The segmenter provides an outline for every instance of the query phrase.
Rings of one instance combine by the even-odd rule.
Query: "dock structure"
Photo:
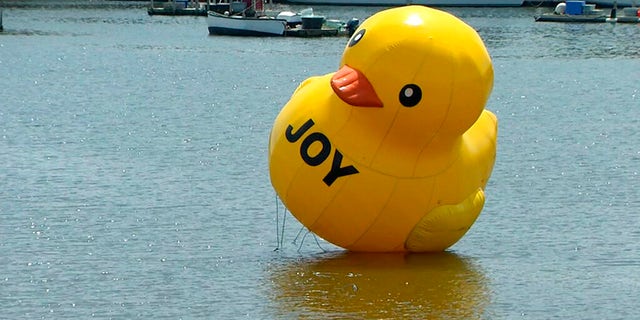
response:
[[[302,24],[292,27],[288,27],[285,29],[284,36],[291,37],[302,37],[306,38],[313,37],[330,37],[343,36],[350,37],[356,30],[360,23],[359,19],[353,18],[345,23],[338,20],[327,20],[322,16],[302,16]]]
[[[568,1],[558,4],[552,13],[545,13],[534,16],[535,21],[544,22],[556,22],[579,23],[627,23],[636,24],[640,23],[640,9],[636,7],[626,7],[621,10],[623,14],[619,14],[616,0],[614,0],[614,7],[608,12],[602,9],[596,9],[596,4],[588,4],[581,0],[576,1]]]
[[[200,0],[176,0],[158,1],[150,0],[149,7],[147,11],[149,15],[161,15],[182,16],[186,15],[195,16],[206,16],[208,10],[212,10],[212,3],[208,0],[203,4],[198,1]],[[162,6],[157,6],[156,3],[162,3]]]
[[[148,10],[147,9],[149,15],[182,16],[207,16],[207,12],[211,11],[219,13],[229,12],[230,14],[241,12],[244,8],[240,9],[238,5],[244,3],[239,1],[224,1],[218,2],[214,0],[208,0],[204,1],[198,0],[166,0],[162,1],[156,0],[150,0]]]
[[[284,35],[287,37],[302,37],[306,38],[311,37],[328,37],[343,36],[347,36],[348,34],[347,30],[342,30],[331,28],[312,29],[296,28],[292,28],[290,29],[286,29]]]

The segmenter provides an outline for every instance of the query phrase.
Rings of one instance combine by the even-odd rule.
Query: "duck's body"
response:
[[[483,109],[491,89],[493,76],[490,60],[479,37],[451,16],[433,9],[412,6],[384,11],[365,21],[353,37],[344,53],[341,71],[303,81],[276,119],[270,138],[270,172],[273,186],[289,210],[310,230],[336,245],[356,251],[441,251],[455,243],[473,224],[484,204],[484,190],[495,160],[497,121],[493,114]],[[450,38],[460,37],[471,50],[451,49]],[[374,94],[362,95],[345,91],[362,84]],[[387,29],[397,33],[379,38],[374,37]],[[452,18],[455,27],[443,28],[439,23],[451,23]],[[397,25],[411,29],[403,33]]]

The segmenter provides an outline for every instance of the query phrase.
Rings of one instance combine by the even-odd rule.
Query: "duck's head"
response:
[[[354,107],[359,112],[375,112],[376,116],[367,116],[372,120],[370,124],[389,132],[399,132],[404,131],[416,139],[453,136],[462,134],[476,121],[483,109],[493,85],[493,70],[489,55],[481,39],[474,29],[453,15],[423,6],[406,6],[382,11],[365,20],[349,40],[342,57],[340,68],[332,78],[331,85],[336,95],[350,107]]]

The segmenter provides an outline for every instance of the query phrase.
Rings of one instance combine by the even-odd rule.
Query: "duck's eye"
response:
[[[361,30],[354,34],[351,39],[348,45],[350,47],[351,47],[358,43],[363,37],[366,31],[366,29],[361,29]]]
[[[401,90],[399,94],[399,100],[402,105],[406,107],[412,107],[418,104],[421,100],[422,94],[420,87],[414,84],[406,84]]]

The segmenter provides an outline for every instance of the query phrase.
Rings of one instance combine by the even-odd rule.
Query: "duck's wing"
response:
[[[440,206],[435,208],[421,219],[408,236],[405,245],[407,250],[413,252],[425,252],[440,251],[444,250],[459,240],[469,229],[479,215],[484,204],[485,200],[484,191],[479,187],[475,192],[471,193],[468,197],[458,204]]]

